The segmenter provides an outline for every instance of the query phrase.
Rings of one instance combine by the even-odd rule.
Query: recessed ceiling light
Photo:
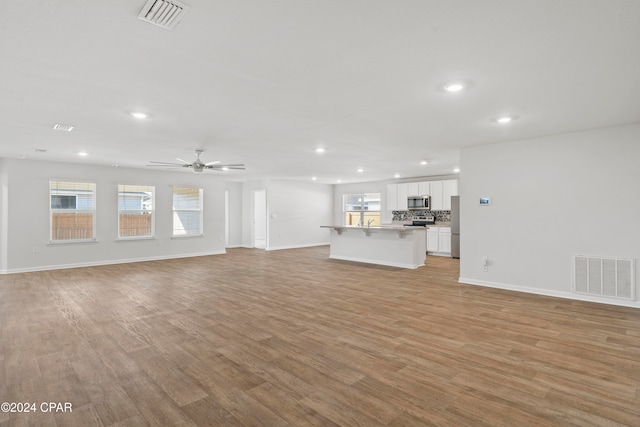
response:
[[[358,167],[357,172],[361,173],[364,172],[364,169],[362,168],[359,168]]]
[[[394,178],[400,178],[400,174],[396,173],[394,176]]]
[[[341,179],[337,179],[336,183],[337,181],[337,183],[341,183]]]
[[[519,117],[512,115],[503,115],[505,116],[500,116],[492,120],[496,123],[501,124],[507,124],[517,119]]]
[[[54,123],[53,129],[56,130],[69,132],[73,130],[74,128],[74,126],[67,124],[56,123],[55,125]]]
[[[421,160],[420,163],[420,165],[427,165],[428,163],[428,161],[426,160]]]
[[[317,176],[316,178],[315,176],[311,178],[314,182],[315,181],[317,180]]]
[[[89,154],[85,152],[78,152],[77,154],[82,157],[85,157]]]
[[[460,171],[460,169],[458,168],[456,168],[454,169],[453,170],[454,173],[459,173]]]
[[[318,153],[323,153],[327,150],[326,149],[322,147],[319,147],[315,149],[315,152]]]
[[[227,167],[222,167],[221,170],[223,171],[227,171],[230,169]]]
[[[144,119],[149,117],[148,114],[141,112],[132,112],[129,114],[135,118],[140,119]]]
[[[465,88],[465,84],[460,82],[450,82],[452,83],[448,83],[443,86],[444,90],[448,92],[457,92],[461,91]]]

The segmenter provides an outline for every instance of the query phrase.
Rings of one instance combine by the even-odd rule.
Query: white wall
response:
[[[0,272],[7,271],[8,251],[8,203],[8,167],[5,159],[0,158]]]
[[[226,182],[225,187],[229,194],[229,247],[237,247],[242,246],[243,216],[243,185],[239,182]]]
[[[269,250],[329,244],[329,229],[320,229],[320,225],[330,225],[332,218],[333,196],[333,185],[283,180],[271,180],[267,191],[269,232]]]
[[[333,189],[332,185],[283,180],[261,180],[243,183],[243,246],[252,247],[251,234],[253,207],[253,190],[266,190],[267,200],[267,245],[266,249],[271,250],[329,244],[329,235],[328,230],[319,228],[332,223],[332,209]]]
[[[173,173],[164,171],[120,168],[11,159],[2,159],[1,185],[6,185],[6,201],[0,210],[1,223],[8,223],[8,230],[0,236],[0,247],[7,247],[6,263],[0,272],[13,272],[132,261],[224,253],[224,183],[221,178],[202,174]],[[49,244],[49,182],[51,178],[93,181],[97,186],[97,207],[96,230],[97,243]],[[155,185],[156,194],[156,240],[117,241],[117,184]],[[172,185],[204,188],[204,237],[172,239]]]
[[[640,259],[640,166],[640,124],[463,149],[461,153],[461,282],[581,299],[591,299],[572,293],[571,256],[582,254],[596,256],[628,258]],[[492,197],[492,206],[478,206],[478,197]],[[488,272],[482,271],[481,262],[483,256],[489,256]],[[604,301],[640,307],[640,303],[626,303],[618,300]]]

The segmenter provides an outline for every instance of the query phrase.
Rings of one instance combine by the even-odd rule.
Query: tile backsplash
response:
[[[392,211],[393,218],[391,219],[394,221],[411,221],[414,217],[430,215],[434,216],[436,222],[451,222],[451,210],[436,211],[438,210],[431,211],[425,210],[412,210],[410,211]]]

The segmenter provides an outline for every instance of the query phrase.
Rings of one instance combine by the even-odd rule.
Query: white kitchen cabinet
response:
[[[397,210],[408,210],[408,205],[407,201],[408,195],[408,185],[405,183],[400,183],[402,184],[397,184]]]
[[[427,230],[427,252],[432,255],[443,256],[451,256],[451,227],[445,227],[429,226]]]
[[[443,182],[443,210],[451,210],[451,196],[458,196],[458,180],[447,180]]]
[[[429,227],[427,231],[427,252],[432,253],[438,252],[439,248],[439,233],[437,227]]]
[[[424,182],[419,182],[418,185],[418,195],[421,196],[429,196],[430,194],[430,182],[426,181]]]
[[[431,181],[430,184],[431,206],[431,210],[451,210],[451,196],[458,195],[458,180],[446,180],[444,181]]]
[[[438,240],[439,246],[438,251],[446,256],[451,254],[451,227],[439,227],[439,236]]]
[[[431,207],[429,208],[432,210],[444,210],[443,199],[444,189],[443,185],[443,181],[431,181],[430,184]]]
[[[397,186],[397,185],[398,184],[388,184],[387,189],[387,210],[391,211],[398,210]]]
[[[413,182],[411,183],[407,183],[407,192],[408,196],[418,196],[420,195],[419,190],[419,183],[417,182]]]

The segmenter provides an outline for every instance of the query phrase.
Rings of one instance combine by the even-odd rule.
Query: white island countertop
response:
[[[405,268],[417,268],[425,264],[426,252],[426,228],[418,226],[373,226],[369,227],[334,225],[320,226],[331,230],[330,243],[330,258],[351,261],[368,263]]]
[[[365,233],[382,232],[396,232],[400,234],[407,234],[412,232],[416,229],[425,229],[425,227],[417,226],[398,226],[394,225],[372,226],[355,226],[333,225],[328,225],[319,227],[323,228],[328,228],[336,230],[340,234],[346,230],[357,230],[361,231]]]

